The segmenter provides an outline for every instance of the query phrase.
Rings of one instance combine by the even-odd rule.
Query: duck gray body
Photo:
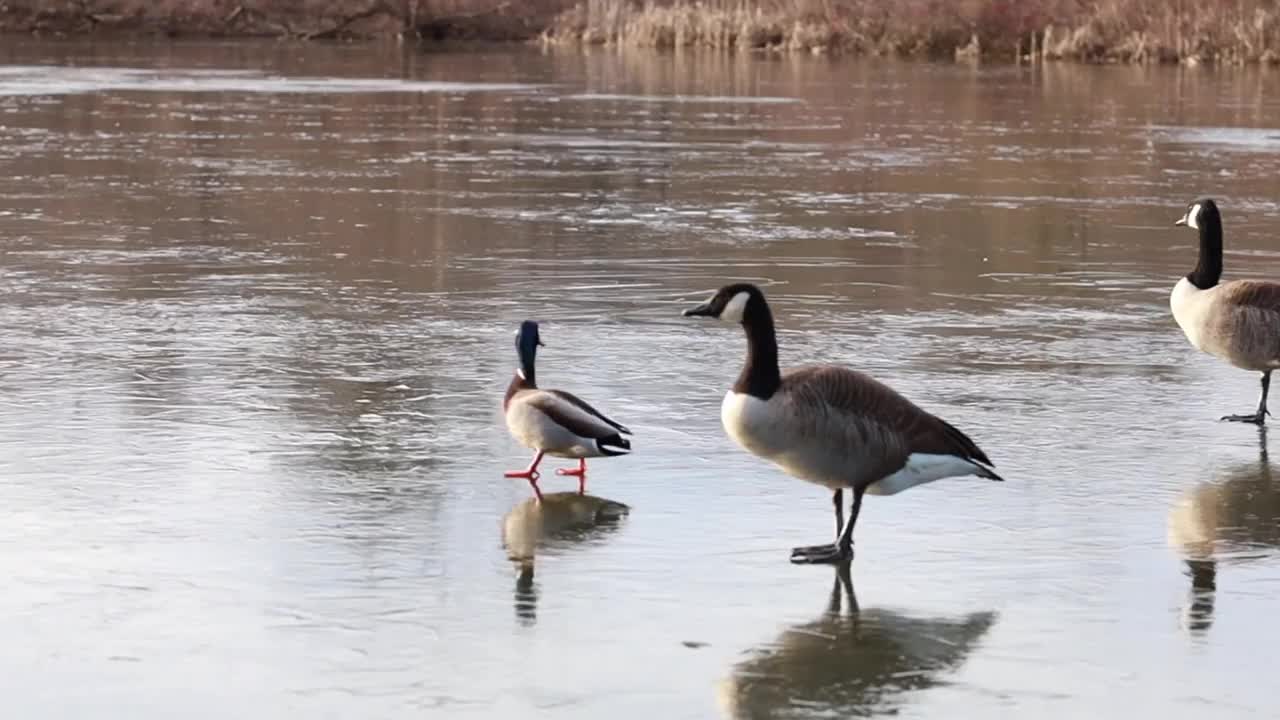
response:
[[[579,459],[625,454],[629,449],[629,443],[621,434],[630,434],[630,430],[604,416],[584,401],[568,392],[531,387],[518,373],[510,385],[504,404],[506,424],[513,437],[527,447],[557,457]]]

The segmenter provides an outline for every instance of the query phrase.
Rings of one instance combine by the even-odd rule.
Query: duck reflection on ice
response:
[[[1183,554],[1191,581],[1189,600],[1183,611],[1183,623],[1192,632],[1207,632],[1213,621],[1218,563],[1246,562],[1273,555],[1280,549],[1280,483],[1274,475],[1266,449],[1266,428],[1259,432],[1261,446],[1258,460],[1222,470],[1212,481],[1202,483],[1184,493],[1174,505],[1169,518],[1169,536],[1171,544]]]
[[[839,566],[826,613],[814,621],[787,629],[774,643],[752,651],[752,657],[737,664],[719,689],[720,706],[730,718],[853,717],[894,711],[893,704],[901,701],[904,694],[933,687],[941,682],[939,675],[956,669],[993,625],[997,616],[992,612],[979,612],[953,618],[915,618],[882,609],[858,609],[847,565]],[[848,613],[841,613],[842,598],[848,605]]]
[[[552,552],[585,542],[601,539],[619,526],[619,521],[629,513],[629,507],[622,503],[590,495],[581,495],[576,492],[545,493],[540,503],[536,497],[519,503],[503,519],[502,538],[509,557],[519,569],[515,593],[515,606],[517,617],[530,624],[536,620],[537,589],[534,580],[534,560],[539,549]]]

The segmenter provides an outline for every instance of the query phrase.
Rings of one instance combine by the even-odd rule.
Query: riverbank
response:
[[[1037,59],[1138,63],[1163,62],[1239,64],[1280,62],[1280,0],[1241,0],[1231,3],[1193,3],[1158,0],[898,0],[582,0],[243,0],[11,0],[0,3],[0,32],[64,35],[99,34],[161,35],[171,37],[272,37],[292,39],[408,39],[430,43],[535,41],[558,46],[602,45],[659,48],[699,47],[733,51],[835,53],[941,58]]]
[[[127,36],[276,38],[294,40],[363,40],[410,39],[428,42],[519,42],[534,39],[549,28],[558,16],[573,7],[571,0],[0,0],[0,33],[66,36],[89,35]]]

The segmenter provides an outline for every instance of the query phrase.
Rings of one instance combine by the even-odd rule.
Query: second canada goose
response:
[[[578,397],[565,391],[538,388],[535,375],[535,358],[537,346],[542,346],[537,322],[525,320],[515,336],[520,364],[504,396],[503,407],[507,426],[512,435],[524,445],[537,451],[527,469],[506,472],[504,476],[524,478],[529,481],[537,498],[543,499],[537,483],[539,463],[546,454],[558,457],[579,459],[578,468],[571,470],[559,469],[556,474],[578,476],[580,494],[585,492],[586,458],[622,455],[630,452],[630,442],[622,436],[631,434],[629,429],[607,417]]]
[[[1221,216],[1214,200],[1206,198],[1191,202],[1185,215],[1174,224],[1198,230],[1200,243],[1198,262],[1194,270],[1178,282],[1171,293],[1170,304],[1173,316],[1192,345],[1237,367],[1262,373],[1260,402],[1255,413],[1223,416],[1222,420],[1262,425],[1265,421],[1271,372],[1280,365],[1280,283],[1251,280],[1237,280],[1220,284],[1223,267],[1223,233]]]
[[[748,451],[773,462],[791,475],[832,489],[837,532],[834,544],[795,548],[790,559],[797,563],[845,562],[852,557],[852,534],[864,494],[889,495],[945,477],[972,475],[1002,481],[986,454],[960,430],[922,409],[892,389],[862,373],[834,365],[813,365],[780,372],[773,315],[760,288],[746,283],[722,286],[708,302],[683,312],[684,316],[707,316],[744,327],[748,342],[747,359],[736,381],[723,400],[720,419],[728,435]],[[853,500],[848,523],[843,520],[843,491],[851,488]]]

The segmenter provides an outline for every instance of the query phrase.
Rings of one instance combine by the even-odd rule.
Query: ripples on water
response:
[[[1277,276],[1273,77],[1269,73],[1066,67],[1014,69],[694,56],[544,55],[525,51],[432,55],[330,46],[17,44],[0,70],[0,250],[0,431],[8,635],[0,661],[19,714],[46,716],[335,713],[367,716],[633,713],[680,717],[994,714],[1246,716],[1272,704],[1252,647],[1277,630],[1268,590],[1278,581],[1270,465],[1252,432],[1214,419],[1252,407],[1257,379],[1190,350],[1167,313],[1167,290],[1194,262],[1194,236],[1169,227],[1192,197],[1210,192],[1224,200],[1230,275]],[[679,310],[731,277],[765,284],[779,316],[784,363],[821,359],[865,368],[971,433],[1011,482],[946,481],[866,508],[854,568],[860,612],[823,571],[788,566],[786,550],[827,533],[829,498],[733,449],[718,426],[718,403],[744,351],[738,332],[680,321]],[[500,477],[528,458],[503,432],[497,402],[513,365],[512,331],[527,316],[545,322],[539,379],[597,401],[636,431],[636,455],[593,463],[588,500],[566,496],[564,512],[531,515],[525,484]],[[548,493],[572,489],[572,480],[545,475]]]

